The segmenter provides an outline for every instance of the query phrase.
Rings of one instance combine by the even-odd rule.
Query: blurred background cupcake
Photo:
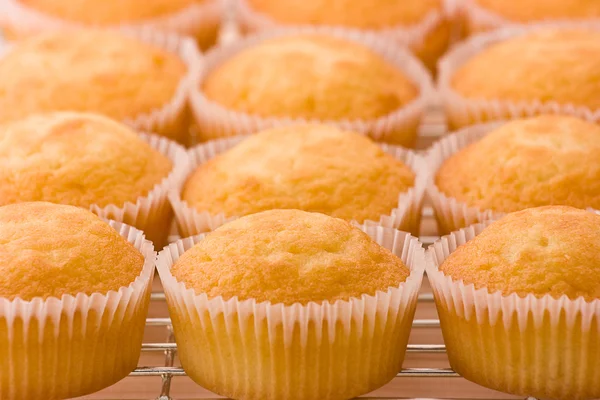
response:
[[[67,31],[45,33],[34,36],[4,48],[0,60],[0,122],[22,118],[34,113],[50,111],[85,111],[96,112],[127,123],[137,129],[158,133],[181,142],[187,141],[188,120],[187,115],[187,92],[192,72],[196,70],[199,55],[195,44],[187,39],[168,36],[155,32],[125,34],[121,32],[104,30],[79,30],[75,33]]]
[[[600,24],[577,24],[573,23],[510,28],[503,29],[478,36],[458,45],[441,60],[438,86],[450,128],[455,129],[471,124],[493,120],[514,118],[544,114],[571,114],[594,121],[600,120],[600,81],[597,77],[600,64]]]
[[[185,239],[169,246],[161,252],[157,264],[165,290],[183,368],[194,381],[215,393],[237,399],[348,399],[368,392],[390,381],[402,366],[423,273],[424,252],[417,239],[405,233],[377,226],[357,228],[345,221],[320,214],[294,210],[272,210],[246,216],[226,224],[208,235]]]
[[[187,169],[187,157],[183,148],[166,139],[151,135],[140,136],[126,126],[103,116],[85,113],[58,112],[36,115],[0,125],[0,205],[32,201],[45,201],[72,205],[90,209],[104,217],[121,221],[135,226],[145,231],[147,236],[158,246],[165,245],[172,216],[172,211],[166,195],[170,189],[179,190]]]
[[[451,367],[462,376],[485,387],[521,396],[549,399],[594,399],[600,397],[600,349],[598,345],[598,328],[600,324],[600,265],[597,260],[600,249],[600,216],[583,210],[562,206],[545,206],[512,213],[497,221],[479,224],[444,237],[430,248],[431,261],[427,266],[427,274],[433,289],[443,334]]]
[[[430,94],[431,80],[421,63],[400,47],[377,36],[324,28],[298,28],[250,36],[231,45],[218,48],[207,53],[200,84],[192,88],[191,95],[192,106],[202,141],[220,137],[251,133],[278,125],[307,122],[325,122],[367,134],[377,140],[408,146],[414,146],[420,121]]]
[[[191,149],[186,182],[180,195],[170,197],[183,238],[214,229],[229,219],[271,209],[299,209],[312,212],[319,212],[349,221],[365,222],[415,232],[419,230],[420,214],[427,178],[422,168],[421,158],[411,151],[396,146],[378,145],[363,135],[326,125],[303,125],[271,129],[254,135],[209,142]]]
[[[0,18],[6,37],[10,39],[18,39],[48,30],[68,29],[88,27],[125,27],[135,30],[149,29],[193,37],[202,48],[207,48],[216,42],[221,15],[221,2],[217,0],[2,0],[5,14]]]
[[[123,378],[136,367],[140,352],[154,269],[155,254],[151,243],[145,240],[141,232],[122,224],[114,223],[110,225],[90,212],[77,207],[40,202],[0,206],[0,355],[0,398],[5,399],[26,399],[35,400],[71,398],[90,393],[109,386]]]
[[[584,20],[600,19],[600,3],[596,0],[462,0],[466,26],[466,33],[471,34],[500,28],[515,24],[529,24],[534,23],[567,20],[571,21],[576,20],[586,21]]]
[[[600,126],[570,116],[541,116],[504,123],[490,124],[470,127],[442,139],[430,149],[427,161],[432,177],[428,190],[440,231],[446,233],[493,217],[497,218],[506,213],[544,205],[567,205],[579,208],[591,208],[600,209]]]
[[[453,35],[454,6],[452,1],[442,0],[408,0],[398,1],[376,0],[239,0],[239,18],[244,28],[251,32],[285,26],[337,26],[380,34],[410,48],[431,71],[435,70],[436,60],[447,50]]]

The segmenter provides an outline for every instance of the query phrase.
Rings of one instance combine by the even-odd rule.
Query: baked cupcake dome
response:
[[[170,186],[162,183],[167,179],[173,180],[175,165],[168,157],[152,147],[127,126],[100,115],[86,113],[56,112],[35,115],[19,120],[0,124],[0,205],[30,201],[45,201],[73,205],[86,208],[94,207],[99,210],[111,205],[121,209],[127,203],[136,203],[138,199],[149,195],[157,185]],[[146,226],[153,239],[159,244],[160,231],[167,229],[171,213],[158,212],[148,218],[158,217]],[[165,188],[162,194],[156,193],[164,205],[158,208],[168,207]],[[178,154],[182,157],[186,154],[181,150]]]
[[[7,0],[5,7],[6,19],[5,32],[9,38],[22,38],[35,33],[58,28],[69,28],[85,26],[95,26],[114,27],[126,25],[134,29],[141,29],[145,27],[195,37],[204,47],[213,44],[216,38],[219,21],[218,8],[213,0],[77,0]]]
[[[554,399],[591,399],[600,396],[598,365],[597,329],[600,312],[597,252],[600,248],[600,216],[586,211],[564,206],[549,206],[529,209],[510,214],[498,221],[475,225],[443,238],[431,248],[433,264],[428,265],[427,274],[433,287],[450,363],[453,369],[466,378],[486,387],[518,395]]]
[[[527,0],[523,1],[511,0],[466,0],[467,28],[470,33],[502,27],[514,23],[527,23],[552,20],[580,20],[591,19],[600,17],[600,5],[597,1],[591,0],[566,1],[560,0]]]
[[[47,32],[18,42],[0,58],[0,122],[22,118],[34,113],[54,111],[86,111],[99,113],[118,120],[126,121],[135,126],[148,125],[136,118],[149,119],[159,110],[168,105],[169,113],[176,111],[187,72],[186,62],[176,54],[171,53],[161,47],[115,31],[101,30],[78,30],[75,35],[72,31]],[[183,141],[182,133],[170,124],[164,125],[156,124],[157,132]],[[165,37],[155,32],[150,40],[165,41]]]
[[[418,124],[430,90],[430,77],[419,62],[410,56],[406,51],[381,37],[338,29],[305,27],[287,29],[253,35],[232,45],[216,49],[207,54],[204,74],[200,86],[191,93],[192,106],[199,126],[201,140],[254,132],[277,126],[310,122],[324,122],[341,125],[348,129],[354,128],[379,140],[412,146],[416,138]],[[254,78],[246,79],[250,70]],[[294,65],[290,66],[290,59],[294,59]]]
[[[275,25],[303,25],[340,26],[388,34],[399,39],[410,46],[430,69],[434,69],[437,58],[443,54],[449,44],[451,35],[451,24],[449,19],[445,0],[412,0],[399,2],[359,0],[336,0],[332,1],[322,0],[286,0],[282,1],[270,0],[242,0],[241,18],[250,30],[258,30],[267,29]]]
[[[154,253],[150,242],[145,241],[142,233],[124,225],[112,223],[112,227],[90,212],[77,207],[40,202],[0,206],[0,327],[0,397],[8,399],[28,399],[69,398],[84,395],[109,386],[124,377],[136,366],[140,352],[153,272]]]
[[[444,161],[435,176],[435,183],[440,192],[469,206],[501,212],[511,212],[542,205],[567,205],[579,208],[600,208],[600,126],[574,117],[549,115],[512,121],[493,130],[479,140],[465,147]]]
[[[415,174],[410,167],[386,152],[365,136],[326,125],[303,125],[271,129],[246,138],[239,144],[198,167],[188,178],[181,197],[187,204],[200,212],[206,211],[214,215],[223,213],[227,216],[240,216],[270,209],[301,209],[306,211],[319,212],[339,218],[361,222],[367,219],[378,221],[382,215],[387,215],[398,206],[399,196],[415,186]]]
[[[600,30],[592,25],[556,24],[519,28],[509,28],[474,38],[458,46],[443,59],[440,65],[440,87],[450,126],[454,128],[489,120],[506,119],[543,114],[565,113],[596,120],[600,103],[600,98],[596,95],[599,85],[595,77],[600,61]],[[502,75],[502,79],[489,79],[490,74],[494,75],[495,71]],[[510,59],[510,69],[501,71],[499,66],[505,65]]]
[[[352,398],[382,385],[396,375],[402,363],[421,279],[422,250],[417,240],[404,233],[375,226],[361,226],[368,236],[344,221],[323,215],[295,210],[271,210],[237,219],[209,234],[186,239],[173,244],[161,252],[157,264],[165,290],[184,369],[198,383],[214,392],[238,399],[315,399]],[[396,255],[376,244],[369,236]],[[229,357],[221,357],[225,350]]]

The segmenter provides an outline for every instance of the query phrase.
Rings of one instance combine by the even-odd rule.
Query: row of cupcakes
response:
[[[239,33],[263,31],[289,26],[336,26],[384,36],[411,49],[431,70],[435,69],[436,62],[456,39],[475,33],[520,24],[562,20],[591,20],[600,18],[600,9],[594,0],[584,0],[573,3],[562,1],[529,0],[525,3],[516,0],[410,0],[399,2],[364,0],[309,1],[293,0],[153,0],[142,3],[137,0],[79,0],[75,3],[71,1],[25,0],[2,0],[0,22],[5,34],[11,38],[20,38],[48,30],[88,27],[110,27],[125,26],[131,29],[150,29],[194,37],[204,50],[215,44],[222,23],[221,33],[232,29]]]
[[[266,130],[253,135],[210,141],[187,150],[163,137],[133,131],[125,125],[95,113],[57,112],[35,115],[0,126],[0,205],[29,201],[48,201],[88,208],[100,216],[120,221],[141,229],[159,247],[166,245],[173,214],[182,238],[213,230],[233,218],[271,209],[298,209],[322,213],[343,219],[418,233],[424,199],[428,193],[441,232],[447,232],[509,212],[542,205],[566,205],[600,210],[600,127],[575,117],[550,115],[471,127],[444,137],[423,155],[398,146],[375,143],[366,136],[329,125],[296,125]]]
[[[426,253],[419,241],[407,233],[379,226],[355,225],[323,214],[294,210],[269,210],[229,222],[211,233],[180,240],[157,254],[141,232],[120,223],[107,223],[83,208],[40,202],[0,206],[0,351],[0,394],[7,399],[59,399],[91,393],[120,380],[135,367],[139,357],[154,268],[158,269],[165,291],[182,365],[192,379],[213,392],[236,399],[349,399],[378,388],[396,376],[402,366],[424,269],[432,285],[450,362],[461,375],[486,387],[519,395],[561,400],[597,398],[600,393],[598,346],[600,299],[598,265],[600,214],[564,206],[547,206],[511,213],[496,222],[475,225],[441,238]]]
[[[415,145],[421,120],[428,105],[436,100],[431,78],[423,66],[402,47],[383,37],[344,29],[305,27],[259,33],[201,55],[191,39],[150,31],[124,31],[80,30],[75,34],[64,31],[42,34],[5,47],[0,62],[0,123],[38,112],[69,110],[97,112],[126,122],[138,130],[156,132],[185,144],[242,134],[249,134],[272,127],[303,123],[326,123],[366,134],[378,141],[410,147]],[[571,114],[592,121],[599,120],[595,67],[600,57],[599,25],[578,23],[509,28],[474,37],[456,47],[440,61],[438,90],[450,127],[454,129],[482,122],[551,113]],[[190,125],[195,125],[196,135],[190,135]],[[509,59],[510,70],[501,70]],[[491,75],[503,75],[501,79],[489,79]]]

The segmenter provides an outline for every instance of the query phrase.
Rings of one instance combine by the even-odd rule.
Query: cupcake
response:
[[[412,0],[392,2],[385,0],[243,0],[240,3],[240,20],[247,30],[254,31],[271,29],[278,26],[301,25],[328,26],[337,26],[366,31],[385,36],[411,48],[430,69],[434,70],[437,59],[445,52],[451,42],[453,9],[449,0]]]
[[[0,206],[0,355],[0,398],[5,399],[26,399],[31,400],[71,398],[87,394],[111,385],[124,377],[135,368],[139,357],[154,268],[154,251],[151,243],[145,240],[141,232],[122,224],[114,223],[108,224],[90,212],[77,207],[40,202],[32,202]]]
[[[296,28],[251,36],[232,45],[219,48],[207,54],[201,83],[192,89],[191,100],[202,141],[222,137],[254,132],[285,124],[297,124],[308,121],[315,123],[325,122],[367,134],[378,140],[409,146],[414,145],[421,116],[430,92],[430,78],[420,63],[403,50],[380,37],[348,31],[323,28]]]
[[[22,41],[7,49],[0,59],[0,123],[25,117],[34,113],[53,111],[83,111],[96,112],[127,123],[138,129],[156,132],[176,140],[185,141],[187,125],[186,109],[187,81],[191,79],[188,68],[196,65],[198,54],[194,44],[187,40],[149,32],[137,34],[141,39],[115,31],[99,30],[81,30],[76,32],[55,32],[38,35]]]
[[[427,274],[433,289],[449,360],[452,368],[465,378],[485,387],[521,396],[549,399],[590,399],[600,397],[600,348],[597,343],[600,311],[600,265],[597,258],[600,253],[600,216],[586,211],[564,206],[545,206],[512,213],[498,221],[478,224],[445,237],[431,247],[431,261],[427,266]]]
[[[554,0],[550,1],[546,0],[464,0],[464,7],[466,18],[466,29],[468,33],[473,33],[495,29],[515,24],[526,24],[534,22],[565,20],[588,20],[600,18],[600,3],[596,0],[580,0],[574,1]]]
[[[217,36],[221,11],[219,2],[214,0],[24,0],[4,0],[4,32],[10,39],[20,39],[42,31],[88,27],[126,27],[136,30],[150,29],[194,37],[201,46],[206,48],[215,43]]]
[[[0,206],[19,202],[42,201],[65,204],[91,209],[103,217],[114,219],[133,225],[143,230],[159,245],[165,242],[172,215],[167,195],[170,188],[179,189],[187,167],[186,155],[184,149],[166,139],[151,135],[139,136],[127,126],[99,115],[85,113],[57,112],[34,115],[24,119],[0,124]]]
[[[600,98],[597,94],[600,89],[600,82],[596,77],[600,62],[600,25],[557,24],[518,28],[510,28],[475,37],[458,46],[444,57],[440,64],[440,91],[451,129],[485,121],[516,118],[544,114],[571,114],[591,120],[600,120]],[[501,79],[490,79],[490,76],[501,76]]]
[[[544,205],[566,205],[579,208],[600,208],[600,126],[574,117],[547,115],[504,123],[480,125],[467,128],[443,139],[431,148],[427,163],[433,171],[433,179],[428,188],[441,232],[450,232],[473,223],[500,217],[506,213]]]
[[[237,399],[341,399],[352,398],[381,386],[394,377],[402,365],[423,273],[424,253],[418,240],[405,233],[377,226],[354,227],[345,221],[320,214],[294,210],[271,210],[237,219],[206,235],[185,239],[169,246],[160,253],[157,264],[164,287],[183,368],[194,381],[215,393]]]
[[[229,219],[271,209],[296,209],[322,213],[350,221],[366,221],[409,231],[418,231],[421,205],[427,180],[425,174],[416,175],[422,162],[415,153],[395,146],[380,147],[365,136],[326,125],[303,125],[271,129],[248,137],[236,137],[222,141],[210,142],[190,150],[191,160],[187,179],[180,196],[171,196],[181,234],[186,237],[214,229]]]

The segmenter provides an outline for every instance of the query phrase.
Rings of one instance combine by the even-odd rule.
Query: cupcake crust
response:
[[[254,9],[281,23],[294,24],[339,25],[362,29],[377,29],[388,28],[398,25],[409,25],[418,23],[432,11],[441,10],[443,5],[441,0],[411,0],[391,2],[387,0],[288,0],[284,1],[276,0],[247,0],[248,4]]]
[[[161,108],[174,97],[179,83],[186,73],[186,66],[180,58],[161,49],[113,31],[95,30],[78,30],[77,33],[62,31],[41,34],[19,42],[0,59],[0,122],[22,118],[34,113],[53,111],[86,111],[97,112],[119,120],[135,117]]]
[[[202,85],[203,92],[208,99],[233,110],[265,117],[283,117],[328,120],[351,119],[372,119],[384,116],[407,104],[418,96],[418,88],[400,71],[379,55],[361,44],[330,36],[313,34],[288,36],[265,40],[257,45],[239,52],[208,73]]]
[[[522,101],[556,102],[564,105],[569,104],[596,109],[600,108],[600,80],[597,75],[600,70],[600,31],[566,28],[548,28],[508,39],[490,46],[468,60],[456,71],[450,82],[451,87],[459,94],[470,99],[499,100],[515,102]],[[501,76],[503,79],[490,79],[490,76]],[[505,68],[508,62],[511,68]]]
[[[455,154],[444,162],[437,173],[434,181],[441,192],[472,207],[502,212],[510,212],[543,205],[567,205],[579,208],[591,207],[600,209],[600,126],[576,118],[565,116],[541,116],[535,118],[511,121]]]
[[[588,301],[600,298],[600,265],[597,258],[600,253],[600,216],[586,211],[564,206],[547,206],[524,210],[510,214],[489,226],[479,235],[459,248],[442,263],[440,270],[456,281],[462,280],[466,284],[474,284],[476,289],[487,288],[489,292],[501,291],[505,295],[515,293],[522,297],[531,294],[540,297],[549,294],[556,298],[564,295],[571,299],[582,296]]]
[[[408,166],[386,153],[377,145],[365,136],[326,125],[307,125],[278,128],[261,132],[246,139],[235,147],[199,167],[189,178],[184,188],[182,198],[193,208],[213,214],[224,213],[228,216],[240,216],[270,209],[298,209],[321,213],[348,220],[379,220],[380,216],[388,214],[398,205],[398,196],[414,185],[415,174]]]
[[[286,304],[346,300],[366,294],[373,295],[379,290],[384,291],[405,281],[409,274],[408,268],[388,250],[380,246],[367,235],[345,221],[316,213],[309,213],[297,210],[272,210],[240,218],[226,224],[209,234],[193,248],[184,253],[171,269],[173,276],[200,294],[205,293],[210,297],[222,296],[225,300],[237,296],[239,300],[254,299],[258,302],[267,301]]]
[[[24,300],[30,300],[36,297],[48,298],[52,296],[59,298],[65,294],[71,295],[100,293],[104,294],[112,290],[116,291],[122,287],[131,285],[142,271],[144,260],[142,254],[116,232],[113,228],[89,211],[76,207],[40,202],[31,202],[0,207],[0,297],[11,300],[18,297]]]
[[[122,207],[126,202],[135,202],[138,197],[145,196],[171,172],[173,165],[169,159],[148,145],[133,131],[124,125],[99,115],[84,113],[59,112],[35,115],[22,120],[0,124],[0,205],[28,201],[46,201],[73,205],[87,208],[94,204],[102,207],[112,204]]]

